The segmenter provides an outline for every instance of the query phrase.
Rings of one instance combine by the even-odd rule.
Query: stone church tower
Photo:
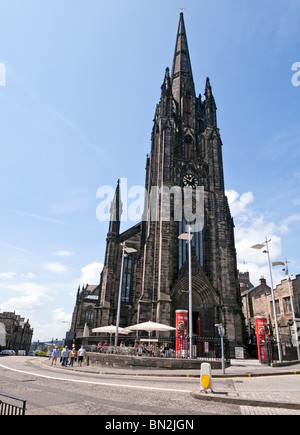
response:
[[[242,344],[243,323],[234,238],[234,226],[225,194],[222,157],[222,143],[217,125],[216,106],[209,78],[205,81],[205,99],[196,96],[184,20],[181,12],[176,42],[172,71],[167,67],[161,89],[161,99],[156,109],[151,139],[151,150],[146,162],[146,189],[150,197],[152,186],[171,188],[189,186],[192,192],[196,186],[204,186],[204,224],[202,230],[193,232],[192,251],[192,274],[193,332],[204,337],[212,337],[217,335],[216,323],[222,322],[231,347]],[[118,183],[111,211],[113,218],[109,225],[105,261],[98,289],[98,298],[94,305],[93,327],[116,323],[117,305],[121,265],[121,242],[138,250],[125,258],[122,281],[122,301],[120,327],[151,320],[174,326],[176,309],[188,309],[189,276],[188,271],[188,245],[177,237],[187,231],[188,223],[183,216],[181,220],[175,219],[175,195],[170,196],[170,219],[164,219],[162,196],[157,201],[157,219],[151,219],[150,201],[146,204],[143,221],[120,234],[120,226],[122,186]]]

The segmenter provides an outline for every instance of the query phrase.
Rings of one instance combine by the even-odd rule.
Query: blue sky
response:
[[[119,177],[127,178],[128,186],[144,185],[146,154],[150,152],[150,140],[155,107],[159,101],[165,68],[172,65],[180,8],[185,8],[184,15],[196,91],[203,94],[206,76],[210,77],[218,110],[218,123],[223,143],[225,184],[236,226],[235,232],[239,269],[249,271],[254,285],[262,274],[269,278],[265,255],[249,248],[250,244],[263,242],[266,236],[272,239],[270,250],[272,261],[287,258],[292,261],[289,271],[300,274],[299,235],[300,209],[300,87],[292,85],[292,65],[300,60],[300,6],[298,1],[290,0],[268,1],[222,0],[136,0],[88,1],[68,0],[12,0],[1,5],[0,26],[0,62],[6,71],[5,81],[0,88],[0,311],[14,311],[29,319],[34,329],[34,339],[63,338],[73,310],[77,288],[80,283],[97,284],[105,254],[105,241],[108,224],[97,221],[96,210],[100,200],[96,196],[97,189],[104,185],[115,186]],[[285,277],[280,270],[274,270],[274,283]]]

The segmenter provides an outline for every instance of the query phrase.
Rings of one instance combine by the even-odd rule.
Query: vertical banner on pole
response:
[[[176,313],[176,357],[180,358],[187,357],[188,343],[188,311],[184,310],[177,310]]]
[[[267,345],[267,320],[265,317],[261,317],[257,316],[256,318],[255,316],[256,332],[257,339],[258,353],[258,359],[262,362],[268,362],[269,360],[268,350]]]

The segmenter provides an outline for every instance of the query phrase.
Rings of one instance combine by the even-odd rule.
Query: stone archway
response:
[[[220,300],[219,295],[213,287],[206,276],[196,257],[193,257],[192,262],[192,297],[193,319],[193,330],[194,334],[204,337],[214,337],[218,334],[215,325],[219,319],[219,312]],[[188,310],[189,304],[189,287],[188,264],[187,260],[180,272],[179,276],[172,288],[171,299],[172,297],[173,313],[177,310]]]

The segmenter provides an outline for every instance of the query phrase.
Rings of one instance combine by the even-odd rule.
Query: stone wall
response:
[[[175,370],[186,369],[200,369],[202,363],[207,362],[211,364],[212,369],[222,369],[221,361],[217,361],[207,360],[209,361],[169,358],[157,358],[133,356],[129,356],[109,354],[104,354],[92,352],[87,352],[87,364],[91,366],[108,367],[113,367],[127,369],[171,369]],[[230,363],[225,361],[225,366],[229,367]]]

